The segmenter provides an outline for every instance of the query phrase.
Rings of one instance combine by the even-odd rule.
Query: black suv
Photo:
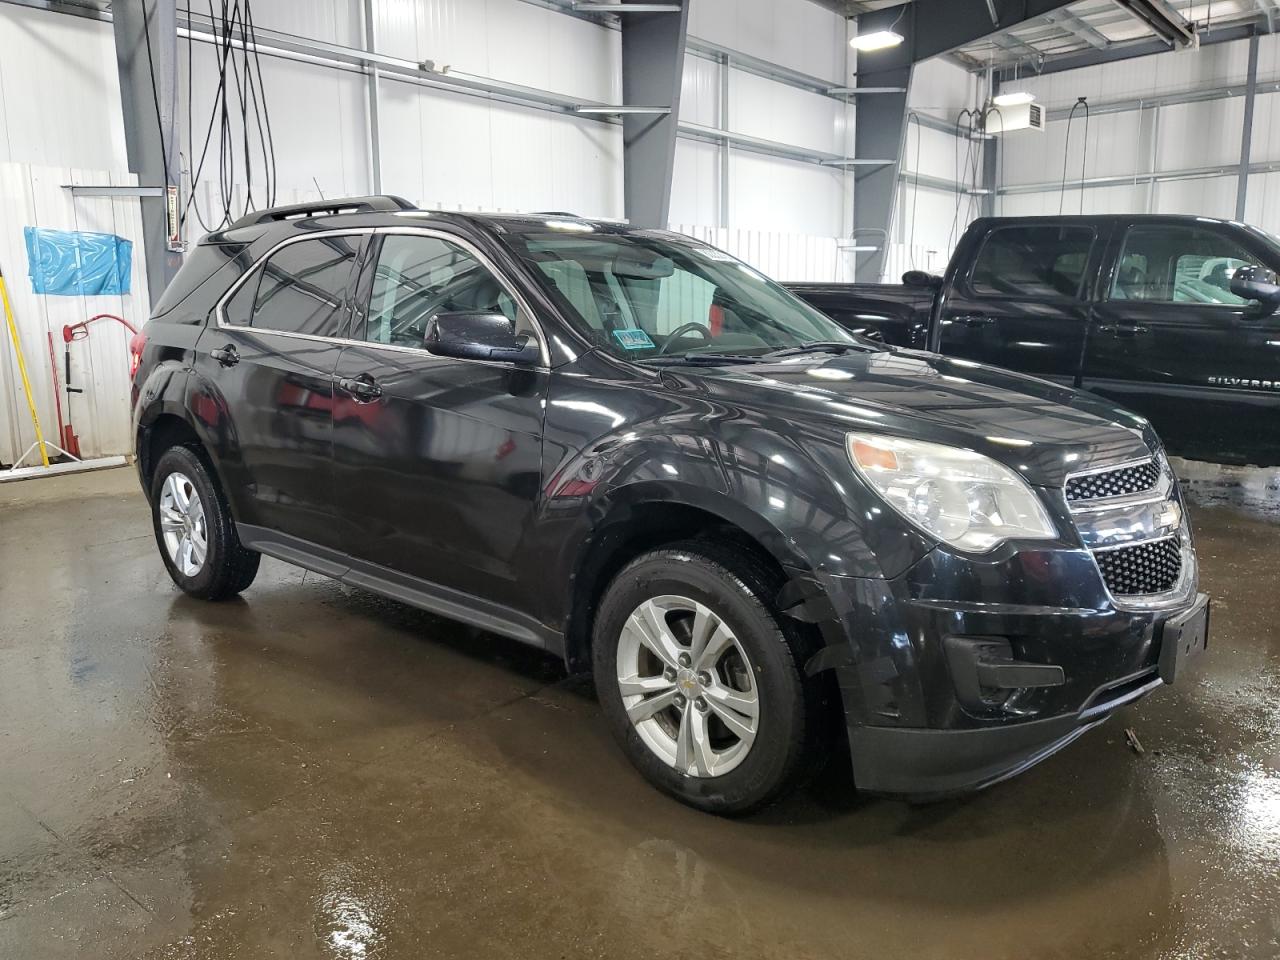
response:
[[[607,722],[635,766],[659,788],[706,811],[745,812],[777,797],[840,745],[831,735],[845,725],[856,785],[867,791],[938,795],[982,787],[1018,772],[1070,742],[1118,707],[1175,678],[1206,641],[1207,609],[1178,489],[1155,434],[1144,420],[1091,396],[1034,378],[859,339],[734,257],[685,236],[560,215],[496,216],[423,212],[394,197],[371,197],[268,210],[243,219],[196,245],[133,347],[136,456],[164,564],[183,591],[214,601],[249,587],[262,553],[540,647],[593,674]]]

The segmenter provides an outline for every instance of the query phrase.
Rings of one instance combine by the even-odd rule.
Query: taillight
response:
[[[136,374],[140,365],[147,338],[145,332],[138,332],[132,336],[129,343],[130,363],[130,368],[129,370],[131,379]]]

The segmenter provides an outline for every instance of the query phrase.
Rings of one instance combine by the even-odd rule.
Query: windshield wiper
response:
[[[648,365],[722,365],[766,362],[764,356],[758,356],[735,354],[697,353],[697,354],[663,355],[643,359],[638,362]]]
[[[763,354],[762,358],[774,359],[817,352],[838,354],[850,351],[867,352],[870,348],[863,344],[853,342],[835,341],[813,341],[793,347],[778,350]]]

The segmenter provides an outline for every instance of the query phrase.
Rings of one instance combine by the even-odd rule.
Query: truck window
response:
[[[1111,299],[1238,306],[1253,303],[1230,292],[1230,279],[1241,266],[1257,265],[1257,260],[1233,240],[1214,231],[1178,226],[1135,226],[1128,231],[1112,285]]]
[[[978,255],[970,282],[974,293],[987,296],[1043,298],[1079,297],[1094,237],[1093,228],[1078,226],[1034,225],[997,228],[988,235]]]

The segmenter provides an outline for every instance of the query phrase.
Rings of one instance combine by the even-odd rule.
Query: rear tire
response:
[[[593,637],[593,668],[597,690],[610,730],[636,768],[660,790],[699,810],[735,816],[763,808],[790,792],[817,769],[826,711],[820,681],[804,676],[803,665],[811,645],[798,624],[779,614],[772,599],[781,585],[780,576],[749,551],[731,544],[689,541],[644,554],[622,570],[608,587],[599,606]]]
[[[187,594],[200,599],[215,601],[233,597],[250,586],[257,575],[261,556],[240,543],[224,497],[198,453],[190,447],[176,446],[167,450],[158,460],[151,484],[151,500],[154,531],[162,559],[174,583]]]

